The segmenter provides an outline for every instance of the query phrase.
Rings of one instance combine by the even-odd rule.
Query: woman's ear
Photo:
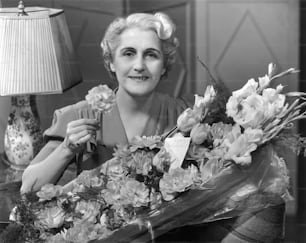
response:
[[[163,68],[161,74],[162,77],[165,73],[166,71],[166,68]]]
[[[110,70],[113,72],[115,72],[115,67],[113,63],[110,63]]]

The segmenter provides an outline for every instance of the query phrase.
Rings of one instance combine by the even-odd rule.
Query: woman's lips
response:
[[[134,80],[143,81],[147,80],[149,77],[145,76],[129,76],[129,78]]]

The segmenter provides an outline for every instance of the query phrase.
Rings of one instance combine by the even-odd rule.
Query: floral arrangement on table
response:
[[[300,92],[282,93],[283,89],[281,84],[272,89],[272,80],[298,71],[292,68],[275,75],[275,65],[270,64],[267,75],[256,80],[250,79],[241,89],[234,91],[229,98],[219,82],[207,87],[204,96],[195,95],[194,106],[185,110],[178,118],[176,127],[167,134],[153,137],[135,137],[131,144],[117,147],[113,158],[97,169],[82,172],[74,181],[65,186],[47,184],[39,192],[24,195],[12,212],[12,223],[3,234],[6,239],[19,234],[19,241],[32,242],[120,242],[123,238],[126,242],[136,239],[145,242],[174,228],[189,224],[201,223],[236,216],[245,210],[255,211],[290,199],[288,170],[280,152],[284,148],[289,148],[299,154],[305,147],[305,139],[294,133],[292,123],[305,117],[305,94]],[[86,97],[87,101],[98,100],[102,103],[98,105],[94,101],[95,106],[109,109],[114,101],[110,92],[104,87],[102,88],[109,93],[104,98]],[[177,222],[176,217],[184,218]]]

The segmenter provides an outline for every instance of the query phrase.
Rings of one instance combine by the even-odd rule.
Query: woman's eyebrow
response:
[[[150,51],[160,54],[162,53],[161,50],[157,49],[153,47],[151,48],[152,47],[145,49],[144,52],[150,52]],[[120,49],[120,53],[122,53],[126,51],[133,51],[137,50],[133,47],[124,47]]]
[[[133,51],[136,49],[132,47],[123,47],[120,51],[120,52],[129,51]]]
[[[149,48],[144,51],[151,51],[156,52],[160,54],[162,52],[158,49],[154,48]]]

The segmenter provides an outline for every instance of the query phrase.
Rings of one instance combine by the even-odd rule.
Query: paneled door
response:
[[[214,76],[224,81],[230,89],[237,89],[250,78],[256,78],[263,75],[267,72],[267,67],[270,62],[276,63],[280,71],[291,67],[298,67],[298,49],[299,27],[299,0],[196,0],[195,6],[195,15],[197,16],[196,27],[196,51],[204,60],[209,67]],[[292,76],[285,80],[288,90],[296,90],[298,86],[298,76]],[[199,69],[198,77],[202,76],[203,70]]]

